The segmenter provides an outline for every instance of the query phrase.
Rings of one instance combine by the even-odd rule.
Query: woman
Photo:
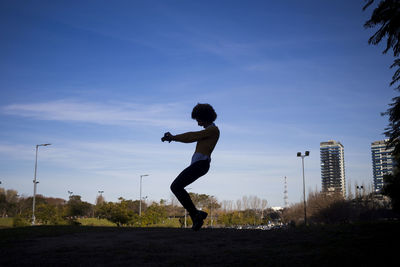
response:
[[[208,214],[206,212],[198,210],[193,203],[188,193],[184,188],[195,181],[200,177],[206,174],[210,167],[211,155],[218,141],[220,133],[218,128],[214,123],[217,117],[217,115],[211,105],[198,103],[193,109],[191,116],[197,121],[198,125],[204,127],[204,130],[193,132],[189,132],[177,135],[173,135],[169,132],[165,133],[161,141],[174,141],[188,143],[197,142],[196,148],[191,161],[191,165],[181,172],[171,185],[171,190],[183,206],[189,213],[192,219],[193,223],[192,229],[195,231],[199,230],[203,224]]]

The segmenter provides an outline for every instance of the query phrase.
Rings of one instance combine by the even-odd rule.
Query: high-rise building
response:
[[[372,161],[373,171],[374,187],[374,191],[379,194],[383,186],[383,176],[387,174],[391,174],[393,172],[394,162],[392,154],[393,148],[386,149],[388,148],[386,146],[388,139],[385,140],[377,141],[371,143]]]
[[[346,194],[345,175],[344,152],[344,147],[341,143],[336,141],[331,140],[327,142],[321,142],[320,145],[321,169],[322,191],[328,193],[341,193],[345,198]]]

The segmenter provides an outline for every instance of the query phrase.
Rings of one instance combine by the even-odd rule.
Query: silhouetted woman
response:
[[[214,123],[217,117],[217,115],[212,106],[208,104],[199,104],[194,107],[191,115],[192,119],[197,120],[198,125],[204,127],[204,130],[193,132],[189,132],[177,135],[173,135],[169,132],[165,133],[161,141],[174,141],[188,143],[197,142],[195,152],[192,157],[191,165],[182,171],[173,182],[170,187],[172,191],[183,206],[189,213],[192,219],[193,223],[192,229],[195,231],[199,230],[203,224],[208,214],[203,211],[197,210],[185,188],[187,186],[195,181],[200,177],[206,174],[210,167],[211,155],[218,141],[220,133],[218,128]]]

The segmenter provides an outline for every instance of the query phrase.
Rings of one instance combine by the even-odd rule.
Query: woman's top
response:
[[[188,143],[197,142],[197,143],[194,155],[193,155],[191,164],[197,161],[202,160],[211,160],[211,155],[218,141],[220,133],[218,127],[214,124],[212,124],[203,130],[195,132],[189,132],[173,136],[173,141],[183,142],[184,143]]]

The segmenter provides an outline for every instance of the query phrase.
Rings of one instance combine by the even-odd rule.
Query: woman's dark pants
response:
[[[209,160],[201,160],[192,164],[181,172],[173,182],[171,185],[171,190],[183,206],[189,213],[192,216],[196,214],[197,210],[192,201],[189,194],[184,188],[195,181],[200,177],[206,174],[210,168],[210,164]]]

